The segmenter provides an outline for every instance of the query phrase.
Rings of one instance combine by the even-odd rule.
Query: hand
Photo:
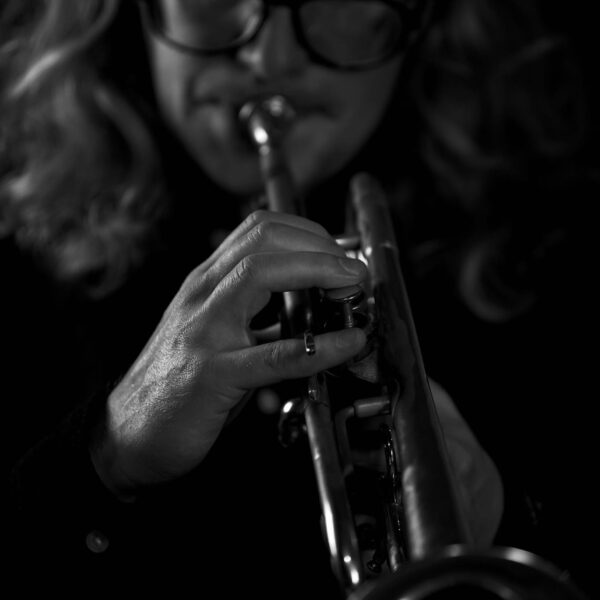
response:
[[[287,379],[308,376],[341,363],[356,354],[366,342],[361,329],[349,329],[315,336],[316,354],[307,356],[303,340],[291,339],[259,344],[249,326],[252,319],[269,301],[271,293],[312,287],[335,288],[358,284],[366,275],[366,268],[360,261],[346,258],[344,252],[320,225],[295,215],[258,211],[245,220],[221,245],[209,259],[191,272],[167,309],[159,325],[132,367],[109,397],[105,422],[99,427],[91,448],[92,460],[106,486],[126,501],[141,487],[170,480],[188,472],[201,462],[215,441],[231,412],[250,390]]]
[[[495,464],[481,445],[445,389],[430,378],[430,386],[444,436],[451,464],[457,484],[473,543],[482,546],[486,546],[492,543],[500,524],[504,508],[504,492],[502,480]]]
[[[462,516],[465,520],[471,544],[483,547],[491,545],[499,527],[504,508],[504,490],[500,474],[492,459],[480,443],[447,391],[433,379],[428,378],[436,413],[440,424],[451,468],[451,475],[456,485]],[[373,469],[383,474],[388,470],[380,442],[375,447],[368,450],[352,448],[352,459],[355,464],[367,469]],[[384,417],[363,421],[362,426],[372,435],[385,421]]]

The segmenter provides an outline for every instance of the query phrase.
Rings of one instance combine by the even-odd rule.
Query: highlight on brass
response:
[[[280,416],[280,440],[286,445],[306,434],[312,458],[331,564],[345,597],[351,600],[409,600],[442,599],[523,600],[534,598],[554,600],[584,600],[584,596],[564,579],[562,572],[539,557],[519,549],[499,547],[484,549],[473,546],[429,386],[401,268],[387,200],[380,184],[367,174],[358,174],[351,182],[352,209],[356,223],[353,231],[339,241],[350,255],[365,257],[370,277],[363,287],[316,294],[314,290],[284,293],[282,328],[286,336],[306,340],[319,332],[347,327],[363,327],[369,339],[365,351],[348,365],[299,381]],[[240,121],[256,148],[269,210],[305,214],[304,203],[293,184],[283,142],[296,114],[290,102],[282,95],[249,102],[239,111]]]
[[[280,137],[284,134],[286,129],[292,122],[295,116],[295,111],[291,104],[284,96],[278,95],[271,96],[244,104],[240,110],[240,119],[246,123],[248,132],[253,142],[259,147],[263,146],[274,141],[275,137]]]

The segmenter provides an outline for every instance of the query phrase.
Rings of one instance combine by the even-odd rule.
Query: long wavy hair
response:
[[[419,143],[423,159],[434,182],[436,202],[449,207],[452,221],[458,225],[454,233],[447,231],[455,252],[448,252],[443,242],[435,246],[454,264],[445,266],[456,273],[457,290],[472,311],[487,321],[502,322],[528,311],[540,298],[551,294],[559,271],[564,275],[580,219],[585,219],[591,186],[598,187],[598,165],[587,164],[589,123],[584,73],[567,36],[551,32],[535,1],[455,0],[436,4],[438,13],[417,56],[411,87],[416,108],[422,119]]]
[[[17,0],[7,3],[1,13],[0,82],[0,233],[13,236],[20,246],[36,254],[61,281],[83,282],[90,295],[101,297],[118,287],[145,257],[166,206],[163,172],[149,124],[153,119],[152,94],[134,2],[114,0],[54,0],[48,2]],[[457,288],[469,307],[485,320],[503,321],[528,309],[535,297],[529,284],[533,264],[561,239],[562,232],[552,218],[548,221],[539,217],[561,207],[541,206],[539,183],[546,190],[548,173],[569,172],[584,142],[585,108],[577,66],[564,39],[546,32],[532,2],[517,0],[455,0],[436,3],[431,25],[412,51],[404,74],[409,97],[420,124],[414,143],[429,187],[445,205],[461,215],[461,226],[421,250],[424,262],[452,239]]]
[[[53,0],[49,2],[9,2],[2,13],[3,43],[0,53],[1,108],[0,225],[3,235],[12,234],[20,246],[32,252],[60,281],[78,284],[90,294],[100,297],[117,288],[126,278],[128,272],[143,260],[163,208],[160,168],[152,137],[144,120],[142,60],[135,43],[125,46],[122,40],[136,36],[135,30],[130,30],[125,37],[118,14],[132,9],[115,0]]]

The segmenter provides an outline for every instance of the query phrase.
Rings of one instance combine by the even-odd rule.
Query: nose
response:
[[[275,79],[297,74],[310,60],[306,52],[297,40],[292,21],[291,9],[284,7],[271,7],[269,14],[261,29],[252,41],[240,48],[237,56],[238,60],[254,72],[256,76],[262,79]]]

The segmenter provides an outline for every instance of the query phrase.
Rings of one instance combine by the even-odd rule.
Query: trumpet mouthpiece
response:
[[[246,129],[252,141],[256,146],[260,147],[270,143],[278,143],[281,138],[287,131],[296,114],[295,110],[287,98],[281,95],[275,95],[256,100],[250,100],[243,105],[239,112],[239,119]]]

